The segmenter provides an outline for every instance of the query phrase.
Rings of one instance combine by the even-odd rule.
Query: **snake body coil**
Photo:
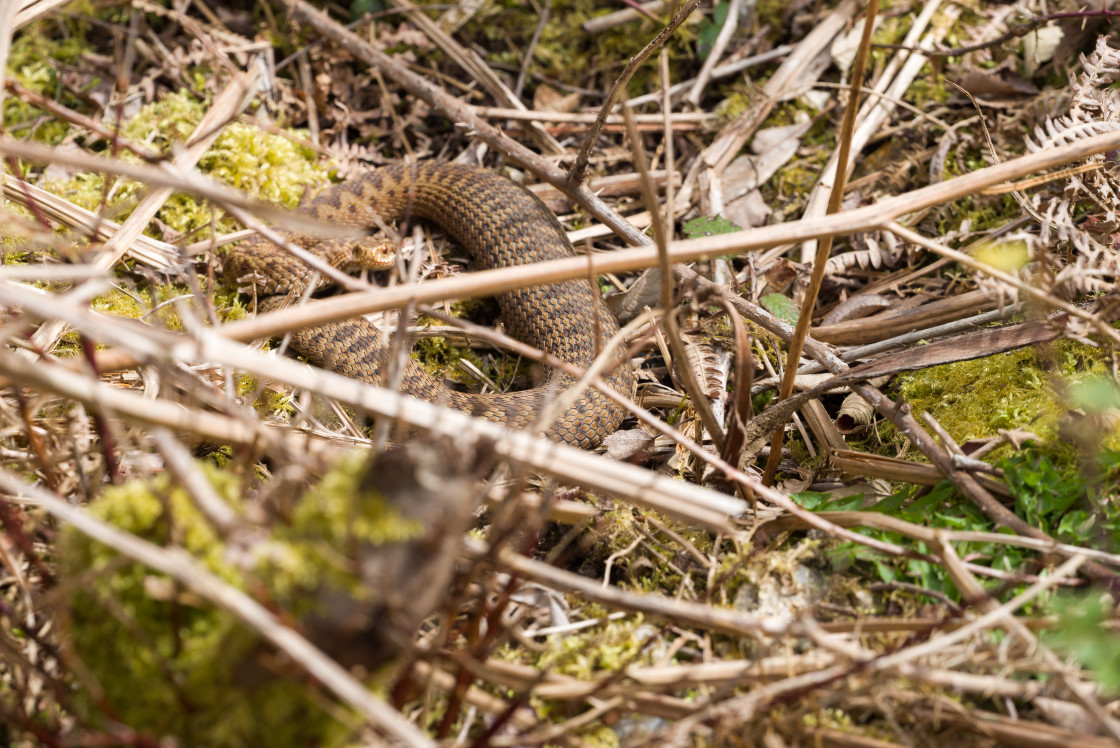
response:
[[[353,228],[369,228],[410,217],[426,218],[442,226],[484,270],[573,256],[573,250],[555,216],[535,195],[513,182],[487,170],[441,162],[386,167],[333,187],[315,198],[303,210],[316,218]],[[507,330],[515,338],[581,368],[588,366],[618,329],[617,322],[587,281],[565,281],[498,294],[497,298]],[[405,393],[521,429],[535,424],[547,399],[576,383],[572,376],[553,370],[543,385],[527,391],[482,395],[452,391],[409,358],[400,388]],[[292,335],[291,347],[323,367],[370,384],[382,385],[389,351],[376,327],[362,317],[297,331]],[[311,274],[304,264],[263,240],[249,240],[230,253],[224,265],[227,278],[258,277],[258,293],[280,295],[305,288]],[[582,448],[594,447],[617,428],[624,414],[620,406],[590,388],[545,433]],[[632,394],[633,374],[622,348],[616,350],[607,382],[621,394]],[[328,241],[313,250],[329,258],[333,245]],[[305,236],[295,240],[308,246]]]

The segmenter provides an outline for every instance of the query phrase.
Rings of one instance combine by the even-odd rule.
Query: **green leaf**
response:
[[[909,497],[909,491],[904,490],[895,493],[880,500],[873,506],[867,510],[890,515],[895,515],[901,511],[902,507]]]
[[[877,572],[881,580],[886,583],[890,583],[896,581],[898,575],[896,570],[892,567],[877,560],[874,563]]]
[[[953,493],[952,485],[946,481],[942,481],[932,490],[924,496],[916,500],[902,511],[903,518],[911,522],[926,523],[929,517],[938,515],[935,510],[939,508],[949,500]]]
[[[710,216],[708,217],[697,217],[686,222],[683,227],[683,232],[687,238],[697,238],[738,232],[743,229],[721,216]]]
[[[1057,649],[1073,655],[1095,674],[1099,682],[1107,692],[1114,693],[1120,689],[1120,636],[1107,626],[1112,616],[1099,595],[1089,595],[1082,599],[1069,601],[1060,614],[1060,622],[1053,645]]]
[[[863,509],[864,497],[863,493],[835,498],[825,504],[824,509],[828,511],[859,511]]]
[[[352,18],[357,19],[361,18],[367,14],[383,12],[388,8],[388,4],[383,0],[353,0],[350,5],[350,9]]]
[[[762,297],[760,300],[761,305],[780,319],[792,325],[796,325],[799,315],[799,309],[795,303],[790,298],[778,293],[773,293]]]
[[[805,491],[796,494],[792,494],[791,498],[804,508],[812,510],[817,509],[829,498],[829,494],[809,491]]]
[[[722,28],[727,19],[729,3],[724,1],[717,4],[710,20],[705,20],[702,24],[697,37],[696,46],[697,53],[701,60],[705,60],[709,55]]]
[[[1083,409],[1088,412],[1097,413],[1110,409],[1120,408],[1120,389],[1112,378],[1101,376],[1071,384],[1069,388],[1069,397],[1072,405]]]

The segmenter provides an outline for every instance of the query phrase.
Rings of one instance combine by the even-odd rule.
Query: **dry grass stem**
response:
[[[870,0],[864,17],[860,43],[853,65],[848,99],[838,140],[837,163],[844,167],[834,169],[826,215],[834,215],[839,211],[846,184],[862,84],[870,51],[871,35],[878,13],[878,0]],[[832,246],[832,236],[822,238],[816,252],[809,284],[801,303],[801,307],[793,337],[790,341],[783,378],[779,393],[780,401],[791,397],[805,339],[809,331]],[[784,422],[775,428],[763,479],[765,485],[772,485],[781,456],[785,430]]]
[[[675,263],[691,262],[724,255],[760,250],[809,238],[824,238],[884,227],[902,215],[968,195],[985,187],[1120,147],[1120,131],[1086,138],[1078,144],[1025,156],[861,208],[812,220],[763,227],[744,232],[670,242],[667,255]],[[643,269],[657,265],[658,253],[656,247],[640,247],[580,258],[548,261],[529,266],[483,271],[427,282],[417,289],[396,287],[312,302],[297,309],[286,309],[227,326],[227,334],[234,340],[250,340],[286,330],[399,307],[411,299],[424,303],[474,296],[486,296],[526,286],[586,277],[588,271],[598,275]]]

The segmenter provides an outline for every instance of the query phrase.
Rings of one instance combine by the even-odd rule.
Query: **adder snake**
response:
[[[554,214],[531,192],[492,171],[443,162],[388,166],[328,189],[300,210],[327,222],[363,229],[409,217],[425,218],[442,226],[484,270],[573,256],[573,250]],[[571,280],[499,294],[497,298],[508,333],[519,340],[578,367],[587,367],[619,328],[616,320],[587,280]],[[452,391],[409,358],[400,389],[404,393],[520,429],[534,426],[547,400],[576,382],[569,374],[553,370],[541,387],[512,393],[474,394]],[[290,346],[320,366],[373,385],[382,385],[390,351],[377,328],[363,317],[295,331]],[[227,279],[258,278],[258,295],[275,298],[305,289],[313,273],[306,265],[262,239],[246,241],[226,257],[224,272]],[[546,432],[549,436],[585,448],[594,447],[617,428],[623,416],[622,408],[591,387]],[[627,396],[633,390],[633,373],[622,348],[614,350],[607,384]],[[340,245],[324,242],[308,248],[329,259],[330,253],[351,251]],[[296,242],[310,243],[302,236]]]

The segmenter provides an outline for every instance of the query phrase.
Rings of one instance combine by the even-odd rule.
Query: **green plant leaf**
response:
[[[1060,619],[1053,642],[1055,649],[1071,654],[1093,672],[1104,689],[1110,693],[1116,693],[1120,688],[1120,635],[1106,627],[1112,616],[1099,595],[1089,595],[1079,600],[1058,598],[1055,603],[1061,608]]]
[[[724,1],[717,4],[710,19],[706,19],[702,24],[696,40],[696,51],[701,60],[705,60],[709,55],[722,28],[727,19],[729,7],[729,3]]]
[[[368,14],[377,13],[384,11],[388,8],[388,4],[382,0],[353,0],[350,5],[351,16],[355,19],[359,19]]]
[[[686,238],[697,238],[724,234],[735,233],[743,229],[721,216],[702,216],[687,221],[682,228]]]
[[[791,498],[804,508],[812,510],[819,509],[829,497],[830,494],[810,491],[803,491],[803,492],[792,494]]]
[[[796,325],[799,315],[799,309],[793,300],[779,293],[772,293],[762,297],[760,300],[761,305],[780,319],[792,325]]]
[[[1083,409],[1088,412],[1097,413],[1110,409],[1120,409],[1120,389],[1111,377],[1099,376],[1069,385],[1069,397],[1072,405]]]

